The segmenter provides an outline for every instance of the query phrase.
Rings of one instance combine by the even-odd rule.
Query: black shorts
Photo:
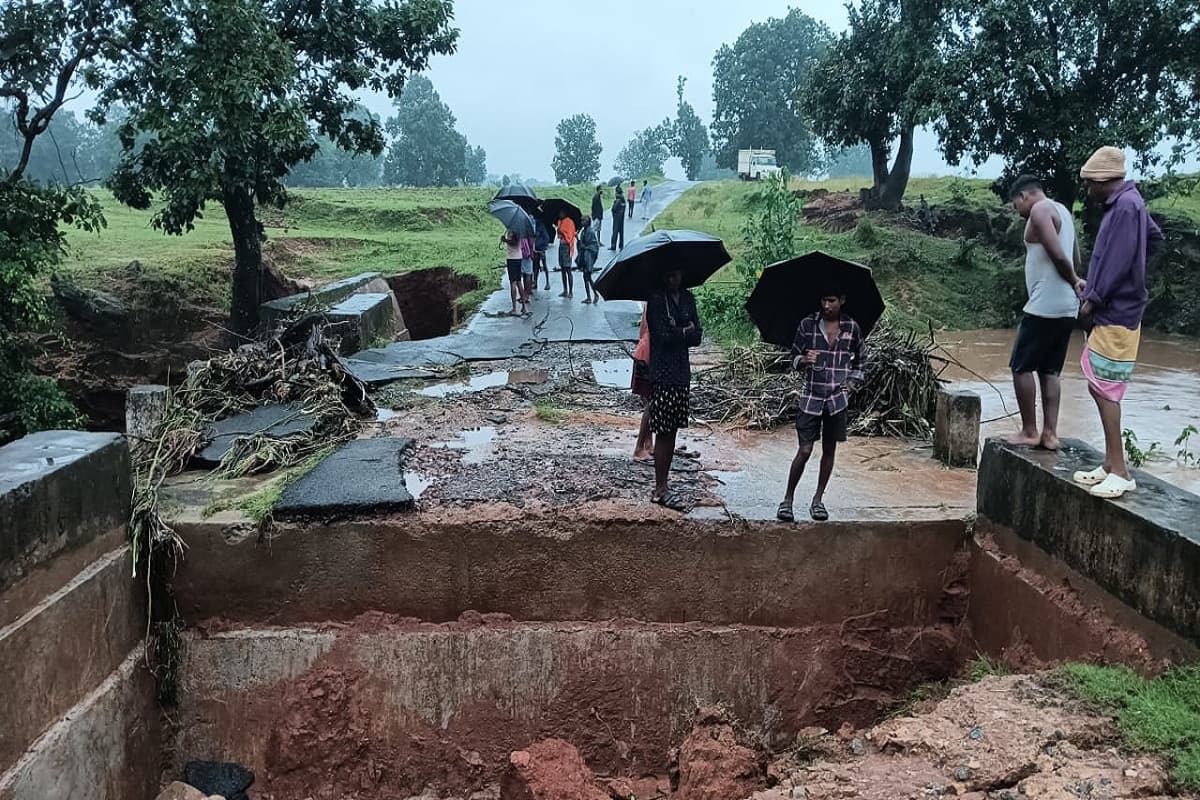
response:
[[[521,282],[522,278],[522,259],[506,259],[507,274],[510,282],[515,284]]]
[[[1020,322],[1010,358],[1010,369],[1016,374],[1034,372],[1045,375],[1058,375],[1062,371],[1076,322],[1075,318],[1045,318],[1025,313]]]
[[[847,417],[847,412],[844,410],[835,414],[824,413],[820,415],[815,415],[804,413],[798,415],[796,426],[799,439],[801,443],[812,443],[824,439],[839,442],[846,442],[848,426]]]
[[[573,259],[570,246],[562,242],[559,247],[558,255],[559,267],[564,271],[571,271]]]

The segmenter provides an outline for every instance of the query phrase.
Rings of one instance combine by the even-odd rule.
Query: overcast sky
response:
[[[785,15],[791,5],[840,32],[846,25],[846,12],[840,0],[741,0],[737,2],[698,2],[694,0],[606,0],[589,3],[565,3],[560,0],[456,0],[456,23],[461,31],[455,55],[436,58],[427,74],[458,119],[458,129],[474,144],[485,147],[489,173],[516,172],[528,178],[553,180],[554,131],[560,119],[582,111],[597,121],[603,177],[612,175],[612,161],[634,132],[675,113],[676,75],[687,76],[686,96],[707,126],[712,116],[712,58],[722,43],[731,43],[752,22]],[[938,155],[934,137],[922,134],[916,144],[913,165],[914,175],[953,172]],[[385,97],[365,100],[372,110],[386,117],[391,109]],[[667,164],[670,177],[683,177],[677,162]],[[998,164],[980,174],[998,174]]]

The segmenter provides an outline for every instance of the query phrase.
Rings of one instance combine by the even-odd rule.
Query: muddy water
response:
[[[1200,426],[1200,339],[1149,334],[1141,342],[1137,367],[1124,402],[1122,427],[1134,431],[1143,450],[1156,441],[1162,454],[1153,458],[1143,468],[1171,483],[1194,492],[1200,492],[1200,469],[1180,462],[1174,442],[1186,425]],[[1008,435],[1019,430],[1019,418],[1008,363],[1014,332],[1007,329],[943,333],[937,338],[970,372],[951,366],[943,376],[981,393],[984,435]],[[1083,334],[1075,335],[1063,374],[1063,394],[1059,428],[1061,436],[1081,439],[1100,449],[1104,443],[1098,416],[1079,366]],[[1192,436],[1191,451],[1200,456],[1200,436]]]

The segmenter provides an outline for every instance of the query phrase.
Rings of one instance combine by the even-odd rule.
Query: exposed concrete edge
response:
[[[130,549],[127,544],[100,557],[15,621],[0,630],[0,673],[11,679],[0,687],[0,705],[6,709],[6,723],[0,729],[0,764],[9,763],[62,714],[74,705],[117,667],[142,636],[141,605],[136,599],[136,587],[126,571]]]
[[[121,525],[94,539],[70,551],[61,553],[53,559],[40,565],[0,595],[0,630],[9,625],[40,603],[45,597],[63,586],[88,565],[105,554],[125,544],[127,533],[125,525]]]
[[[158,787],[159,741],[159,713],[154,701],[153,682],[143,663],[143,649],[139,644],[105,680],[49,728],[0,778],[0,800],[47,800],[85,796],[97,800],[136,800],[152,797]]]
[[[1089,469],[1102,461],[1102,455],[1080,441],[1064,440],[1058,453],[1013,447],[993,437],[985,446],[977,487],[978,516],[1009,529],[1069,565],[1147,617],[1200,646],[1200,497],[1138,471],[1139,491],[1118,501],[1101,500],[1070,480],[1075,469]]]

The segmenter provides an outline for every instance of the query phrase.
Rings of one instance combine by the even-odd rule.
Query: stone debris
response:
[[[238,764],[225,762],[193,761],[186,763],[184,771],[185,781],[198,789],[206,796],[216,795],[229,800],[249,800],[246,790],[255,782],[255,773]]]
[[[157,796],[156,800],[206,800],[206,795],[194,787],[186,783],[176,781],[165,787]]]
[[[765,765],[756,751],[740,741],[729,717],[724,710],[716,707],[706,707],[699,710],[693,730],[685,739],[678,750],[678,800],[729,800],[733,798],[746,798],[764,787],[766,775]]]
[[[526,749],[511,753],[508,766],[502,778],[500,788],[500,800],[610,800],[609,792],[602,788],[576,748],[562,739],[547,739],[538,742]]]

